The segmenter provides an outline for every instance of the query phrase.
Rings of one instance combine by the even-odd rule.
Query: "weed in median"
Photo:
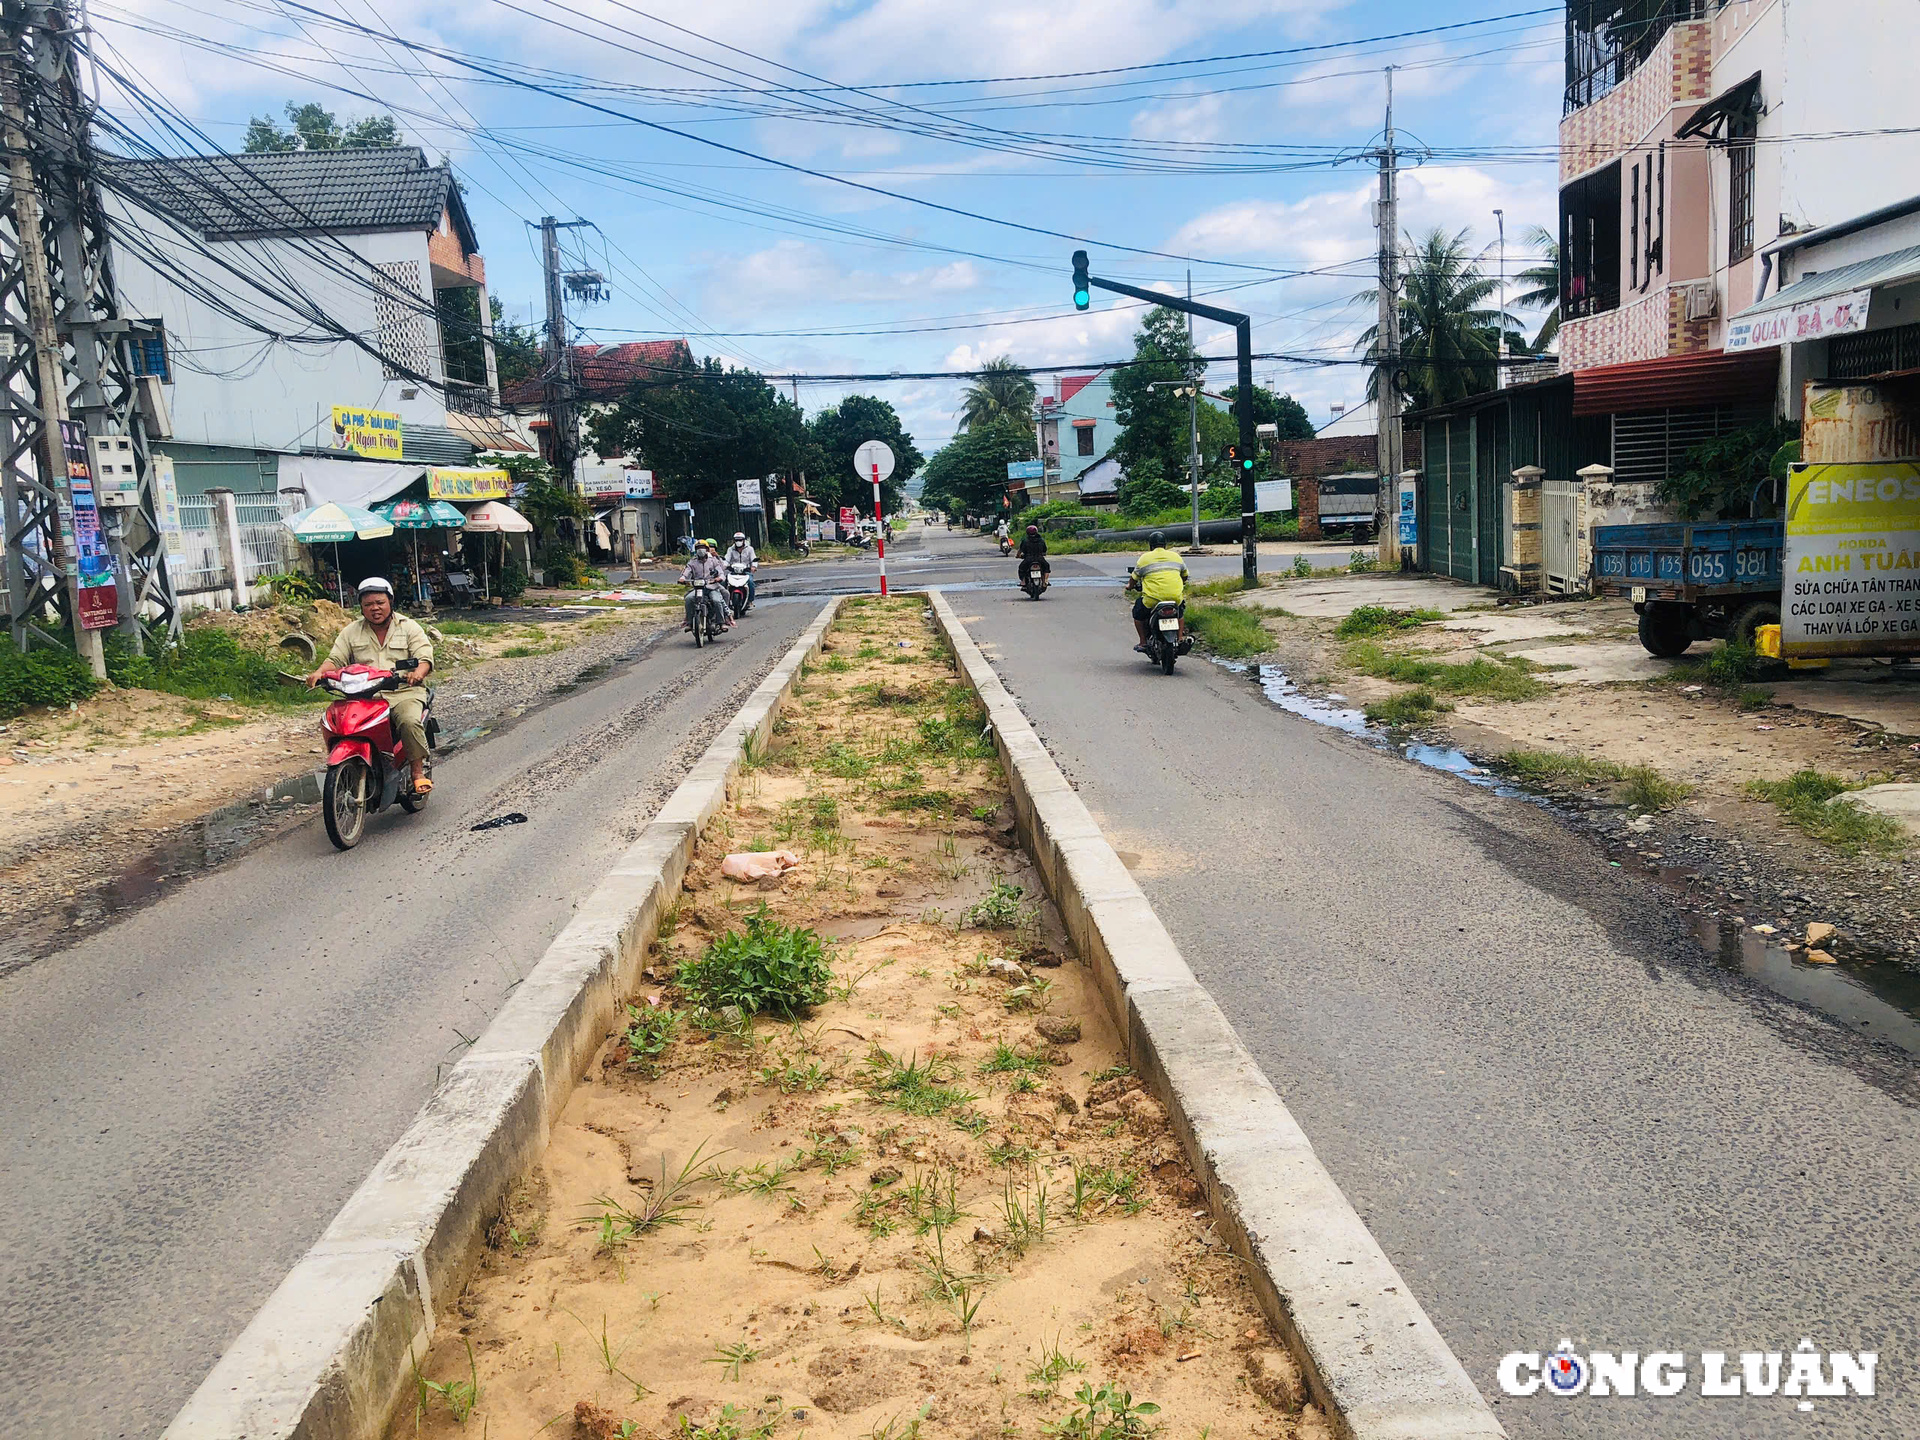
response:
[[[1011,1172],[1004,1178],[1002,1212],[1008,1245],[1018,1254],[1024,1254],[1027,1249],[1044,1239],[1048,1225],[1049,1185],[1037,1169],[1029,1168],[1017,1187]]]
[[[1055,1342],[1041,1352],[1041,1363],[1028,1371],[1029,1397],[1039,1401],[1056,1397],[1058,1382],[1068,1374],[1085,1372],[1085,1363],[1062,1351],[1057,1334]]]
[[[745,929],[729,931],[714,942],[700,959],[681,966],[676,975],[676,985],[699,1005],[716,1011],[735,1006],[746,1016],[769,1013],[789,1018],[827,1000],[833,976],[826,947],[815,930],[788,926],[773,918],[764,903],[746,918]]]
[[[1862,809],[1844,795],[1863,786],[1807,768],[1782,781],[1753,781],[1745,788],[1751,798],[1770,801],[1777,805],[1786,821],[1810,836],[1850,856],[1868,850],[1890,855],[1905,850],[1910,841],[1903,827],[1892,818]]]
[[[699,1203],[685,1197],[704,1158],[709,1164],[716,1156],[702,1156],[707,1142],[703,1141],[688,1158],[676,1175],[668,1178],[664,1156],[661,1163],[661,1178],[635,1207],[605,1195],[599,1196],[592,1202],[596,1209],[580,1217],[581,1222],[594,1225],[599,1229],[602,1249],[617,1250],[630,1241],[659,1228],[686,1224],[691,1212],[700,1208]]]
[[[824,1088],[836,1078],[833,1070],[815,1061],[802,1065],[796,1060],[789,1060],[782,1066],[762,1066],[760,1073],[761,1082],[776,1088],[784,1095],[798,1092],[811,1093]]]
[[[477,1361],[471,1339],[465,1342],[469,1354],[470,1374],[466,1380],[455,1379],[443,1382],[431,1382],[419,1371],[417,1358],[414,1363],[414,1376],[416,1388],[416,1431],[436,1400],[441,1404],[456,1423],[463,1424],[477,1405],[479,1397]]]
[[[1189,604],[1185,617],[1188,630],[1212,652],[1230,658],[1244,658],[1264,653],[1272,648],[1272,642],[1255,611],[1230,604]]]
[[[1159,1406],[1150,1402],[1135,1402],[1130,1393],[1109,1382],[1097,1387],[1083,1383],[1075,1393],[1076,1408],[1062,1421],[1055,1423],[1042,1422],[1043,1433],[1061,1440],[1143,1440],[1159,1427],[1148,1418],[1159,1413]]]
[[[869,1089],[875,1100],[910,1115],[931,1118],[973,1101],[977,1096],[949,1083],[959,1078],[958,1066],[943,1057],[932,1057],[922,1063],[916,1053],[904,1060],[876,1045],[867,1062],[870,1073]]]
[[[948,1173],[943,1191],[941,1173],[935,1172],[930,1176],[919,1172],[898,1192],[917,1235],[924,1235],[931,1230],[943,1231],[968,1214],[959,1207],[957,1196],[957,1172]]]
[[[1022,1072],[1042,1073],[1050,1066],[1045,1053],[1024,1053],[1000,1041],[996,1045],[993,1053],[977,1066],[979,1074],[1012,1074]]]
[[[1547,693],[1548,687],[1531,676],[1529,663],[1515,656],[1498,659],[1480,656],[1464,663],[1451,664],[1412,654],[1389,652],[1376,641],[1356,642],[1348,647],[1345,658],[1352,669],[1374,677],[1429,688],[1435,692],[1503,700],[1529,699]]]
[[[1401,610],[1375,605],[1362,605],[1347,615],[1336,628],[1335,635],[1343,639],[1361,639],[1400,629],[1409,629],[1447,618],[1444,612],[1429,608]]]
[[[1072,1208],[1076,1218],[1084,1220],[1089,1206],[1116,1206],[1129,1216],[1137,1214],[1148,1202],[1140,1172],[1108,1166],[1096,1167],[1082,1166],[1076,1161],[1073,1166],[1074,1188]]]
[[[628,1004],[625,1009],[630,1023],[621,1040],[628,1050],[627,1067],[650,1076],[657,1074],[659,1057],[665,1052],[678,1028],[681,1016],[671,1006],[642,1006]]]
[[[741,1377],[741,1371],[744,1366],[758,1359],[761,1352],[744,1341],[739,1341],[729,1344],[716,1344],[716,1355],[708,1358],[708,1363],[719,1365],[729,1378],[738,1381]]]
[[[1032,918],[1034,908],[1024,902],[1024,887],[996,879],[988,895],[962,913],[961,922],[963,927],[983,929],[1018,929]]]

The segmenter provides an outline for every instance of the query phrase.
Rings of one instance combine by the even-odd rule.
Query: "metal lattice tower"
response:
[[[102,514],[116,564],[121,627],[137,648],[142,616],[178,630],[178,613],[156,508],[154,478],[126,340],[137,325],[120,316],[115,297],[108,234],[89,131],[92,108],[79,82],[80,29],[64,0],[0,0],[0,111],[7,162],[0,214],[0,331],[7,344],[0,358],[0,521],[4,521],[5,589],[0,594],[15,645],[59,642],[42,618],[49,607],[59,616],[55,626],[74,624],[72,520],[60,421],[76,421],[90,436],[127,436],[139,477],[139,503]],[[99,673],[99,646],[74,630]]]

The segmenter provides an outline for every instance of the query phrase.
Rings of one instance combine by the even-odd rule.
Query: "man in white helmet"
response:
[[[755,575],[757,568],[757,554],[744,532],[736,531],[732,537],[732,543],[721,559],[727,568],[744,567],[748,572],[749,605],[755,597],[757,586]]]
[[[367,577],[357,587],[362,617],[341,629],[324,664],[305,678],[310,689],[323,677],[336,676],[346,667],[355,664],[394,671],[409,683],[403,688],[386,693],[396,729],[410,762],[414,793],[425,795],[432,787],[424,771],[429,751],[423,720],[427,694],[424,683],[433,668],[433,646],[424,629],[415,621],[394,612],[392,585],[382,577]]]

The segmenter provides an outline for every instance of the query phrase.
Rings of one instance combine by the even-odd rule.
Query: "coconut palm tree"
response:
[[[1452,237],[1437,228],[1418,240],[1409,234],[1406,239],[1410,254],[1404,272],[1401,306],[1401,370],[1406,375],[1403,390],[1415,410],[1447,403],[1495,388],[1501,324],[1507,325],[1509,347],[1524,351],[1524,337],[1512,330],[1513,320],[1485,303],[1497,294],[1498,282],[1486,275],[1468,248],[1470,229],[1464,228]],[[1364,332],[1354,347],[1372,356],[1378,338],[1377,325]],[[1368,398],[1378,396],[1379,365],[1369,379]],[[1356,295],[1356,303],[1377,304],[1377,290]]]
[[[1523,309],[1546,309],[1546,314],[1531,347],[1536,353],[1543,352],[1556,336],[1560,323],[1559,303],[1561,282],[1559,245],[1553,234],[1540,225],[1528,227],[1525,240],[1541,256],[1537,263],[1517,272],[1515,279],[1528,288],[1513,298],[1513,305]]]
[[[1003,356],[986,362],[975,381],[965,390],[960,415],[960,429],[967,430],[977,428],[1003,417],[1015,420],[1023,427],[1031,427],[1037,395],[1035,384],[1027,371],[1009,356]]]

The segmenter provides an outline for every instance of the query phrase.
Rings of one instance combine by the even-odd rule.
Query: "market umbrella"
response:
[[[467,520],[456,507],[439,500],[394,499],[373,507],[373,513],[387,520],[394,528],[416,532],[412,537],[416,601],[424,604],[424,583],[420,576],[417,533],[421,529],[439,528],[460,529]]]
[[[334,502],[326,502],[283,520],[298,542],[310,545],[330,542],[335,547],[336,577],[340,603],[344,608],[344,583],[340,576],[338,543],[355,539],[375,539],[390,536],[395,528],[387,519],[359,506]]]
[[[531,534],[533,525],[515,509],[501,501],[494,500],[477,506],[466,513],[465,528],[469,533],[490,534]],[[484,548],[482,552],[483,572],[483,596],[490,598]]]

